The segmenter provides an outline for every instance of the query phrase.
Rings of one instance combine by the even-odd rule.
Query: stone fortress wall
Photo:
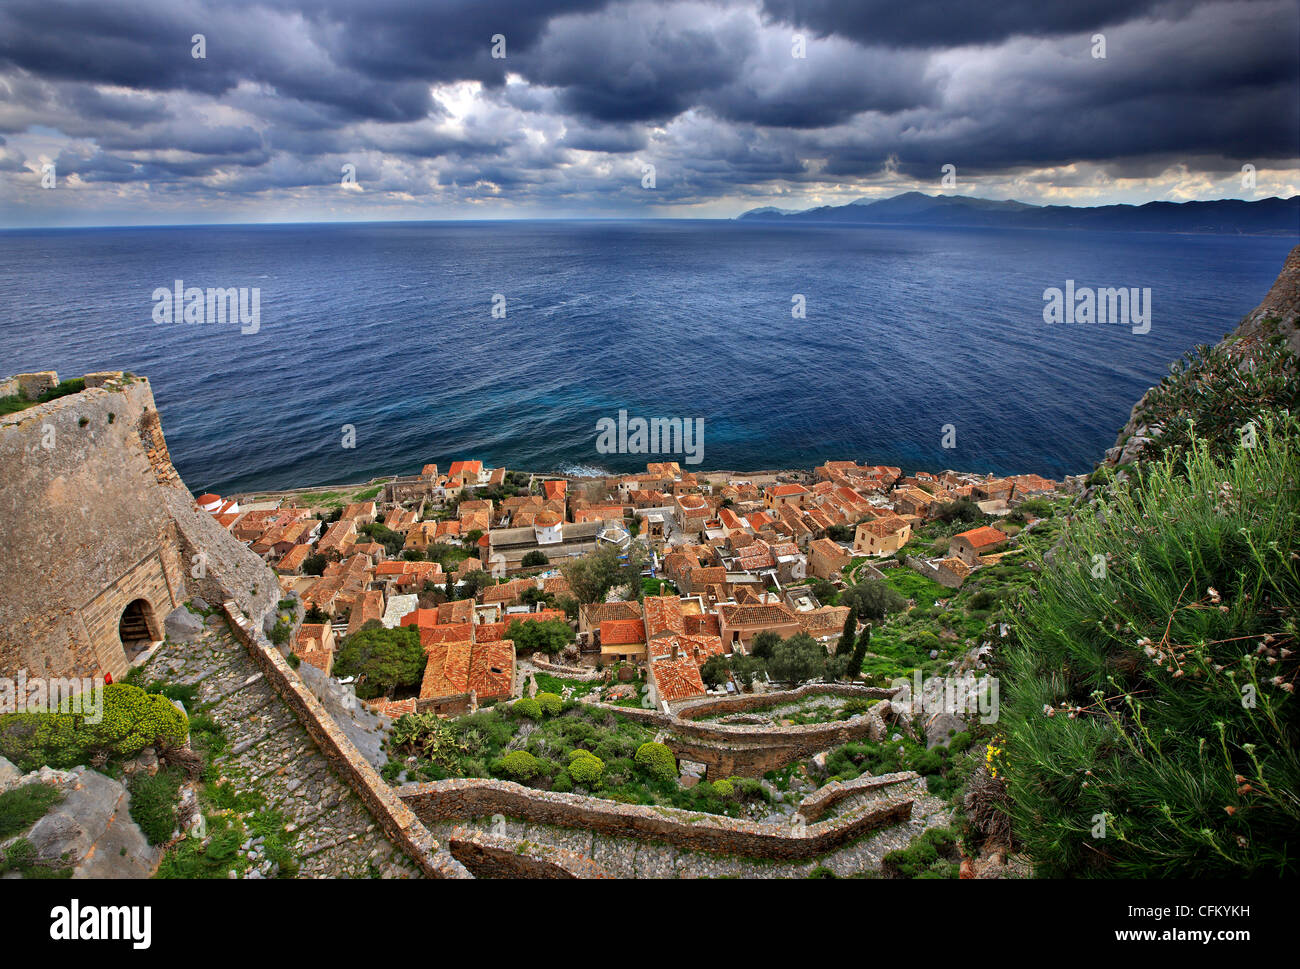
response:
[[[130,666],[118,626],[132,602],[153,640],[162,640],[165,616],[194,595],[216,602],[232,598],[250,615],[263,613],[279,596],[275,573],[196,506],[172,464],[149,383],[143,378],[109,372],[86,375],[85,390],[0,417],[0,592],[0,675],[25,671],[29,677],[123,676]],[[58,380],[48,372],[11,377],[3,384],[34,398]]]

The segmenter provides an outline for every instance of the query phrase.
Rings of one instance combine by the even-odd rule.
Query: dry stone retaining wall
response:
[[[480,831],[458,826],[446,840],[453,857],[472,871],[476,877],[546,879],[591,879],[612,877],[590,859],[567,850],[530,841],[490,835]]]
[[[695,722],[657,711],[592,703],[607,711],[665,730],[663,741],[678,758],[706,765],[708,780],[732,776],[758,777],[770,770],[776,770],[821,751],[880,733],[883,727],[880,715],[869,712],[846,720],[816,724],[763,727]],[[860,688],[884,696],[892,696],[897,689]]]
[[[768,859],[799,860],[820,856],[874,829],[908,821],[914,801],[904,792],[893,790],[834,819],[800,827],[754,822],[660,806],[631,805],[579,795],[535,790],[512,782],[473,778],[404,785],[396,794],[425,823],[498,815],[519,818],[529,822],[579,828],[613,836],[660,842],[687,849]]]
[[[794,703],[806,697],[827,695],[848,698],[877,699],[891,699],[896,689],[859,686],[851,684],[806,684],[795,689],[766,693],[713,698],[697,701],[688,701],[675,709],[676,716],[685,720],[696,720],[707,717],[742,712]]]
[[[874,776],[868,775],[844,782],[833,781],[807,796],[800,802],[799,813],[808,822],[817,821],[835,804],[848,798],[919,778],[918,773],[907,771]]]
[[[550,662],[545,658],[545,654],[539,652],[532,655],[530,661],[538,670],[560,677],[586,682],[596,681],[603,677],[603,672],[583,667],[574,667]]]

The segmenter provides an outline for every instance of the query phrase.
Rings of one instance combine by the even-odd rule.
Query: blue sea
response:
[[[1039,473],[1054,477],[1087,471],[1111,444],[1137,398],[1189,347],[1222,338],[1267,292],[1295,238],[762,224],[716,221],[528,221],[36,230],[0,231],[0,372],[57,368],[63,378],[108,368],[149,376],[175,463],[191,489],[228,492],[358,481],[464,457],[536,471],[633,470],[655,456],[598,454],[596,424],[603,417],[703,418],[702,470],[808,467],[834,457],[917,468]],[[1044,289],[1076,285],[1151,288],[1151,332],[1134,335],[1128,326],[1043,323]],[[153,293],[179,279],[187,286],[259,288],[261,329],[244,335],[237,323],[155,323]],[[806,319],[791,318],[794,294],[806,299]],[[943,448],[943,426],[954,425],[956,448]],[[505,319],[492,316],[495,294],[505,296]],[[343,448],[343,425],[355,427],[355,447]]]

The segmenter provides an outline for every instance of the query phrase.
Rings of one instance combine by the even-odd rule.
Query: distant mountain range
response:
[[[1252,201],[1225,199],[1212,201],[1152,202],[1141,205],[1124,204],[1089,207],[1055,205],[1043,206],[962,196],[929,196],[917,191],[879,200],[863,198],[841,206],[824,206],[798,211],[766,207],[749,210],[737,218],[749,221],[820,222],[930,226],[1108,230],[1119,231],[1193,232],[1265,235],[1300,235],[1300,195],[1284,198],[1275,197]]]

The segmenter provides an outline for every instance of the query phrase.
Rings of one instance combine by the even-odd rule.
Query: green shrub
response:
[[[524,717],[535,720],[540,720],[543,714],[541,706],[537,699],[525,697],[512,704],[511,708],[513,713],[517,716]]]
[[[1262,418],[1255,447],[1237,447],[1228,461],[1195,441],[1184,457],[1153,462],[1138,482],[1115,486],[1094,511],[1086,508],[1066,523],[1050,562],[1037,556],[1041,573],[1033,596],[1026,597],[1004,656],[1002,722],[1006,735],[1006,776],[1014,829],[1042,874],[1156,877],[1294,876],[1300,870],[1292,843],[1300,824],[1300,709],[1288,687],[1297,679],[1297,655],[1280,646],[1295,638],[1300,586],[1300,491],[1300,428],[1294,418]]]
[[[568,793],[573,791],[574,783],[567,771],[558,774],[553,781],[551,785],[551,790],[560,793]]]
[[[1300,412],[1300,366],[1295,355],[1279,343],[1269,342],[1256,345],[1249,352],[1251,365],[1245,367],[1238,347],[1198,345],[1170,368],[1170,375],[1148,393],[1140,406],[1139,420],[1149,425],[1163,424],[1164,432],[1143,447],[1142,457],[1182,456],[1191,448],[1194,437],[1218,459],[1229,458],[1240,444],[1240,428],[1268,413]]]
[[[567,770],[575,783],[590,788],[598,787],[605,768],[604,762],[598,758],[585,751],[574,751],[581,756],[572,757]]]
[[[223,814],[207,815],[208,835],[206,839],[191,836],[184,838],[165,853],[155,878],[166,879],[226,878],[228,872],[243,867],[237,853],[244,836],[242,825],[237,827],[233,818]]]
[[[544,766],[536,757],[526,751],[516,750],[507,754],[493,764],[493,773],[504,776],[514,781],[525,782],[543,772]]]
[[[713,793],[720,798],[731,798],[735,792],[734,787],[730,781],[725,779],[721,779],[713,783]]]
[[[66,712],[24,712],[0,715],[0,753],[26,772],[44,765],[64,769],[87,763],[96,754],[127,758],[150,746],[175,747],[184,744],[188,730],[187,718],[166,698],[126,683],[117,683],[104,686],[102,715],[97,723],[90,723],[87,714]]]
[[[457,739],[450,725],[433,712],[419,714],[403,714],[394,724],[388,738],[390,747],[400,753],[413,754],[436,765],[451,774],[456,774],[460,765],[460,757],[468,751],[468,746],[462,741]]]
[[[559,714],[563,708],[563,700],[556,694],[548,692],[538,692],[534,699],[539,706],[542,713],[548,716],[553,716]]]
[[[149,746],[177,747],[183,744],[187,736],[188,726],[186,716],[166,698],[157,694],[148,694],[139,688],[112,683],[104,688],[104,706],[102,722],[90,727],[94,745],[108,750],[117,756],[130,757]]]
[[[665,781],[675,780],[677,776],[676,760],[671,750],[664,744],[652,741],[640,745],[636,750],[634,758],[635,762],[646,770],[657,779]]]
[[[957,878],[959,871],[958,852],[954,832],[945,828],[930,828],[905,848],[891,851],[884,856],[882,867],[886,874],[900,878]]]

